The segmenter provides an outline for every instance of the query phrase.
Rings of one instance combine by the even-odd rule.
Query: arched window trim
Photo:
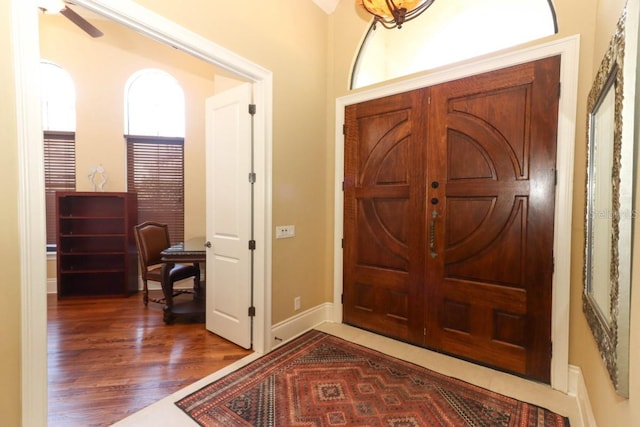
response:
[[[553,22],[554,30],[554,34],[558,34],[558,25],[556,12],[552,0],[547,0],[548,5],[550,10],[550,12]]]
[[[374,30],[374,22],[373,19],[362,42],[359,47],[351,74],[349,89],[353,90],[356,82],[357,75],[359,71],[359,68],[361,64],[361,58],[366,48],[367,43],[371,34]]]

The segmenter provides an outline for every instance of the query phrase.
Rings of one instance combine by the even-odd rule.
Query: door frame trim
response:
[[[555,200],[553,249],[556,259],[571,259],[571,237],[575,132],[577,106],[580,35],[575,35],[521,50],[499,54],[475,62],[455,66],[430,74],[412,78],[341,97],[336,99],[334,209],[334,276],[333,321],[342,323],[342,278],[343,198],[342,183],[344,179],[344,136],[342,132],[344,120],[344,108],[349,105],[438,84],[556,55],[561,55],[560,79],[562,90],[559,105],[556,160],[557,180]],[[569,383],[569,318],[571,266],[569,262],[556,262],[552,282],[552,325],[551,338],[553,343],[551,365],[551,387],[567,394]]]
[[[38,10],[33,1],[11,0],[11,31],[15,79],[16,135],[18,146],[18,196],[21,316],[21,377],[22,425],[47,426],[47,316],[45,232],[44,173],[39,88],[39,43]],[[73,0],[78,4],[111,20],[126,26],[162,43],[170,45],[253,83],[253,101],[258,107],[255,117],[256,172],[260,178],[255,201],[255,236],[262,241],[255,252],[255,284],[254,303],[257,315],[254,319],[254,351],[265,354],[271,347],[270,333],[271,323],[271,242],[272,128],[273,82],[272,72],[181,26],[129,0]]]

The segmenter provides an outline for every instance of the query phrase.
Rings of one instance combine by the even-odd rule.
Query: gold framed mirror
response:
[[[587,137],[587,171],[585,200],[585,256],[583,310],[596,342],[616,392],[621,396],[629,397],[629,311],[631,256],[633,169],[633,132],[630,138],[625,135],[623,117],[631,117],[627,125],[633,128],[633,107],[624,112],[632,115],[623,115],[625,92],[624,81],[625,31],[626,12],[623,12],[607,51],[601,63],[588,98]],[[630,81],[629,85],[635,85],[635,81]]]

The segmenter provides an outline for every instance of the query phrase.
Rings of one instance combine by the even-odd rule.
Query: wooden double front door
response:
[[[344,249],[343,322],[382,334],[540,380],[550,382],[551,330],[556,137],[559,90],[560,57],[554,57],[345,107]]]

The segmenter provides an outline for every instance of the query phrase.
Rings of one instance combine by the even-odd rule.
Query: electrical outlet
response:
[[[276,226],[276,239],[290,238],[295,237],[295,226],[293,225],[286,225],[284,226]]]
[[[296,311],[300,309],[301,305],[301,299],[299,296],[294,298],[294,310]]]

